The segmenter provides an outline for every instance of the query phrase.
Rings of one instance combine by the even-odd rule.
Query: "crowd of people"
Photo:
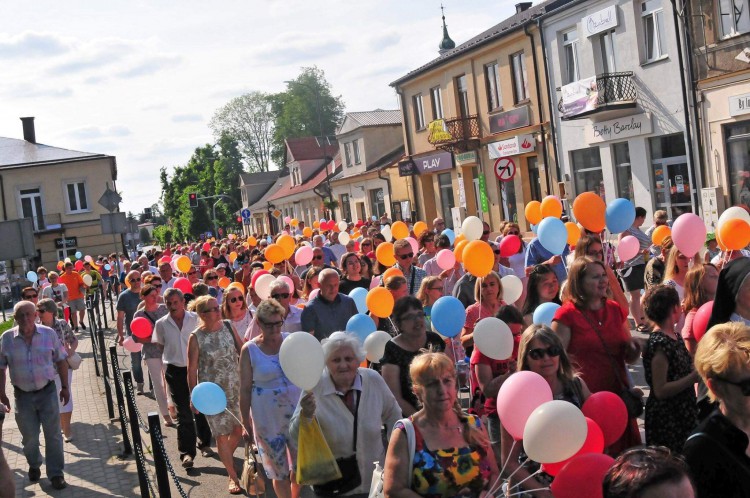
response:
[[[78,347],[75,332],[86,327],[80,304],[92,285],[91,271],[97,271],[97,284],[117,290],[117,342],[128,347],[137,394],[145,393],[144,361],[165,427],[175,427],[182,467],[192,468],[198,453],[210,458],[213,440],[227,473],[229,494],[243,493],[232,456],[243,440],[256,446],[265,473],[278,497],[300,496],[295,474],[299,428],[314,418],[340,467],[358,478],[312,487],[317,496],[369,496],[376,462],[382,463],[383,496],[482,496],[505,491],[551,497],[555,477],[530,458],[498,414],[497,399],[502,386],[518,372],[533,372],[545,380],[554,397],[581,408],[594,393],[609,392],[638,407],[643,393],[634,387],[628,367],[642,359],[650,394],[645,405],[645,441],[640,437],[637,409],[629,410],[625,430],[603,450],[615,460],[604,479],[604,496],[645,496],[644,489],[679,490],[674,496],[750,496],[750,260],[739,251],[716,251],[714,234],[708,235],[703,253],[687,258],[668,235],[655,243],[650,230],[642,231],[647,212],[637,207],[634,223],[618,237],[634,236],[639,247],[634,257],[621,262],[612,236],[580,227],[581,238],[556,255],[535,238],[524,238],[517,223],[505,222],[494,235],[486,222],[478,239],[491,247],[491,271],[478,278],[460,258],[461,242],[439,217],[431,223],[317,223],[311,228],[294,219],[275,238],[264,234],[165,246],[131,261],[115,255],[88,260],[80,271],[63,261],[63,276],[40,267],[36,284],[26,289],[15,310],[17,326],[0,339],[0,406],[11,407],[5,391],[7,368],[15,395],[15,408],[32,482],[40,477],[39,426],[45,431],[48,475],[56,488],[64,487],[62,448],[73,436],[70,429],[72,371],[65,360]],[[289,379],[279,360],[283,343],[297,333],[311,333],[322,345],[326,367],[314,390],[302,390]],[[478,324],[490,316],[502,320],[513,333],[513,354],[502,361],[483,354],[473,339]],[[453,296],[464,306],[463,326],[455,338],[438,335],[433,308],[443,296]],[[201,382],[217,383],[227,395],[227,410],[216,415],[203,415],[191,404],[191,391]],[[363,337],[347,328],[351,318],[368,313],[377,329],[390,338],[374,359]],[[393,303],[385,316],[363,309],[359,297],[379,288]],[[554,305],[554,317],[547,323],[538,322],[535,311]],[[715,302],[707,326],[700,311],[708,302]],[[656,212],[653,228],[666,225],[666,213]],[[134,323],[147,323],[148,334],[136,333]],[[509,300],[509,282],[520,286]],[[444,250],[455,254],[448,266]],[[58,312],[68,307],[68,321]],[[646,341],[631,330],[649,334]]]

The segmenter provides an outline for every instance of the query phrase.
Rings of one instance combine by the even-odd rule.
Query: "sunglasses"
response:
[[[363,243],[362,246],[363,247],[370,247],[372,244],[368,242],[367,243]]]
[[[140,278],[134,278],[129,281],[131,282],[141,282],[142,279]]]
[[[507,235],[516,235],[516,236],[520,235],[520,232],[512,231],[510,232],[508,232]]]
[[[242,296],[238,296],[236,297],[232,297],[227,300],[232,304],[238,301],[243,302],[244,302],[244,297]]]
[[[441,291],[444,289],[441,287],[431,287],[427,289],[431,291]]]
[[[34,295],[27,294],[22,296],[23,299],[30,299],[37,298],[38,296],[38,294],[32,294]]]
[[[217,276],[210,276],[205,278],[207,280],[218,280],[219,277]]]
[[[205,309],[202,313],[220,312],[220,308],[217,306],[215,307]]]
[[[412,259],[414,256],[413,252],[409,252],[409,253],[401,255],[400,255],[397,257],[403,260],[410,259]]]
[[[487,235],[491,232],[489,230],[485,230],[484,232],[483,230],[483,235]]]
[[[164,286],[161,284],[152,284],[152,286],[157,288],[161,288]]]
[[[284,322],[282,321],[270,322],[266,322],[262,320],[259,321],[264,325],[269,328],[273,328],[282,326]]]
[[[739,387],[741,391],[744,396],[750,396],[750,378],[741,381],[735,382],[722,377],[715,377],[715,379],[725,383]]]
[[[48,310],[44,310],[44,309],[37,308],[36,310],[40,315],[45,313],[49,312]]]
[[[274,299],[286,299],[290,297],[290,293],[279,293],[277,294],[271,294],[271,297]]]
[[[315,256],[314,255],[313,260],[322,260],[323,258],[322,254],[321,256]]]
[[[192,275],[190,276],[197,274],[197,271],[192,271],[187,273],[189,274],[187,275]]]
[[[543,359],[545,355],[551,358],[558,357],[562,352],[561,348],[555,346],[551,346],[547,348],[537,348],[529,350],[528,355],[531,359],[538,360]]]

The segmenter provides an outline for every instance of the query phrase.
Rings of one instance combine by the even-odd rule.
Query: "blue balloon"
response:
[[[632,226],[636,216],[635,207],[629,199],[619,198],[611,202],[606,209],[606,223],[608,230],[612,233],[620,233]]]
[[[547,217],[542,220],[538,226],[537,234],[540,242],[545,249],[555,255],[561,255],[565,249],[567,242],[567,230],[563,222],[558,218]]]
[[[349,295],[355,302],[358,312],[362,314],[366,313],[368,310],[366,302],[366,298],[369,290],[362,288],[358,287],[350,291]]]
[[[110,271],[112,269],[111,266],[112,265],[106,264],[105,263],[104,268],[105,270]]]
[[[448,238],[450,242],[451,246],[452,246],[454,242],[456,237],[455,232],[451,229],[446,229],[441,232],[441,235],[446,235]]]
[[[450,296],[443,296],[433,304],[431,312],[431,321],[434,329],[440,334],[447,337],[454,337],[460,333],[465,323],[466,317],[466,313],[463,304],[457,298]]]
[[[560,306],[559,304],[551,302],[547,302],[540,305],[534,310],[533,315],[533,324],[540,324],[548,326],[551,326],[554,316],[557,310]]]
[[[26,276],[29,281],[33,283],[38,281],[38,276],[34,271],[31,271],[27,272]]]
[[[363,344],[367,336],[376,331],[377,328],[374,322],[370,316],[361,313],[353,316],[349,319],[346,325],[346,331],[354,333],[360,340]]]
[[[201,382],[195,386],[191,394],[191,401],[196,410],[206,415],[216,415],[223,412],[226,408],[227,404],[227,400],[226,395],[221,387],[214,383],[210,382]]]
[[[81,259],[82,255],[83,254],[79,251],[75,253],[76,260],[77,259]]]

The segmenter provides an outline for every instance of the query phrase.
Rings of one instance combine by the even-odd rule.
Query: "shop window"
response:
[[[750,207],[750,121],[725,127],[725,134],[727,146],[727,156],[731,201],[734,206],[739,204]]]
[[[614,160],[615,174],[617,193],[617,198],[627,198],[634,202],[632,174],[629,151],[629,146],[627,142],[613,143],[612,148]]]
[[[563,83],[568,84],[579,80],[578,57],[577,51],[578,41],[578,36],[576,28],[562,33],[563,58],[565,66]]]
[[[693,196],[696,192],[691,169],[688,165],[683,133],[650,138],[649,143],[651,155],[651,163],[653,178],[654,208],[666,210],[669,218],[674,220],[681,214],[694,211]]]
[[[605,193],[599,147],[592,147],[590,148],[571,151],[571,160],[576,190],[576,194],[580,194],[584,192],[590,191],[595,193],[604,199]]]
[[[646,62],[657,60],[666,56],[666,35],[664,15],[662,4],[662,0],[643,0],[641,6],[642,11],[641,15],[644,40],[645,58]]]
[[[432,110],[432,116],[433,120],[442,119],[444,118],[444,115],[442,101],[442,93],[441,88],[438,86],[430,89],[430,94]]]
[[[511,55],[511,65],[513,81],[514,101],[517,104],[528,99],[529,98],[525,60],[523,51]]]
[[[378,189],[374,189],[369,191],[370,202],[371,206],[371,215],[379,218],[385,213],[384,192],[382,188]]]
[[[350,203],[349,194],[341,194],[340,203],[341,209],[341,213],[344,220],[351,222],[353,221],[352,216]]]
[[[727,37],[748,32],[750,31],[750,5],[748,0],[720,0],[717,2],[721,24],[722,36]]]
[[[425,129],[425,119],[422,100],[422,96],[421,93],[413,96],[413,106],[414,118],[415,126],[417,130],[421,130]]]
[[[485,65],[485,80],[487,91],[488,109],[491,111],[502,108],[502,97],[500,89],[500,85],[499,66],[497,62],[493,62],[493,63]]]
[[[440,194],[442,216],[446,224],[446,228],[453,228],[452,213],[451,209],[455,206],[454,202],[452,178],[450,173],[442,173],[438,175],[438,179]]]
[[[533,200],[542,201],[542,193],[540,175],[538,165],[538,158],[533,156],[527,158],[528,177],[531,199]]]

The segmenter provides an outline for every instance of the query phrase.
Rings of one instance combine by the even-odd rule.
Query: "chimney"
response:
[[[19,119],[21,119],[23,128],[23,132],[24,140],[31,143],[36,143],[34,121],[35,117],[23,117]]]
[[[522,2],[515,5],[517,14],[527,10],[532,6],[532,2]]]

